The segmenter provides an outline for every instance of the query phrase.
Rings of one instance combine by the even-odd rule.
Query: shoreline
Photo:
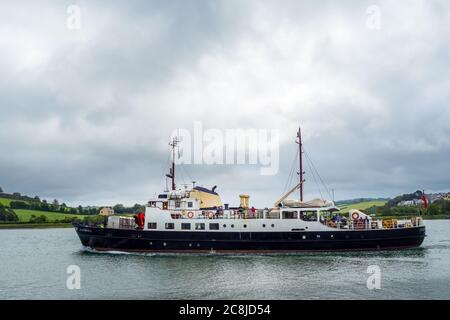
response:
[[[22,229],[45,229],[64,228],[71,228],[73,224],[69,223],[50,223],[36,224],[24,223],[22,224],[0,224],[0,230]]]

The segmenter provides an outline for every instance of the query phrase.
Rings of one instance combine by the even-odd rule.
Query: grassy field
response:
[[[18,209],[14,209],[14,210],[18,216],[20,222],[28,222],[33,214],[37,217],[41,215],[45,215],[47,217],[48,221],[52,222],[56,220],[56,219],[61,220],[65,218],[74,218],[72,217],[78,218],[81,220],[86,216],[84,215],[78,215],[66,214],[54,212],[38,211],[32,210]]]
[[[339,207],[343,213],[348,213],[351,209],[355,209],[362,210],[369,208],[373,206],[384,206],[386,202],[387,201],[368,201],[364,202],[361,202],[353,204],[347,205],[344,204],[344,205],[339,206]]]
[[[23,209],[14,209],[15,213],[19,216],[19,223],[29,222],[32,215],[37,217],[42,215],[46,216],[50,224],[56,220],[62,220],[66,218],[79,218],[81,221],[86,215],[78,215],[80,214],[75,215],[66,213],[54,212],[43,211]],[[5,207],[9,207],[11,202],[16,200],[4,198],[0,198],[0,204],[4,205]]]
[[[6,207],[9,207],[10,206],[10,202],[15,200],[12,199],[0,198],[0,204],[1,204]]]

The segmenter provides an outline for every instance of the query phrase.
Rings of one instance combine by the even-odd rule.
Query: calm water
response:
[[[450,221],[426,221],[428,236],[421,248],[395,252],[297,254],[293,255],[186,255],[153,255],[94,253],[83,250],[74,229],[29,230],[0,230],[0,299],[220,299],[415,299],[450,299]],[[81,270],[81,290],[68,290],[66,286],[66,268],[70,265],[78,265]],[[368,290],[365,283],[369,275],[366,271],[369,265],[380,265],[382,273],[381,290]]]

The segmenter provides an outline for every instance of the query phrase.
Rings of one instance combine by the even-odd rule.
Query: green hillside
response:
[[[351,209],[364,210],[374,206],[383,206],[385,205],[387,201],[381,201],[377,200],[375,201],[369,201],[361,202],[353,204],[347,204],[349,205],[343,204],[339,206],[338,206],[341,210],[341,212],[346,213],[348,213]]]
[[[84,215],[79,215],[67,214],[55,212],[40,211],[32,210],[18,209],[14,209],[14,210],[18,216],[20,222],[29,222],[32,215],[36,216],[40,216],[42,215],[46,216],[49,222],[53,222],[56,220],[63,220],[67,218],[77,218],[81,220],[86,216]]]

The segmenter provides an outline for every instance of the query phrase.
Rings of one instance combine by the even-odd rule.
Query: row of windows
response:
[[[179,200],[175,200],[175,206],[176,208],[180,208],[181,206],[181,201]],[[190,208],[194,207],[193,206],[193,202],[189,201],[187,203],[187,207]]]
[[[195,230],[205,230],[205,223],[195,223]],[[191,230],[191,223],[181,223],[181,229],[184,230]],[[210,223],[209,226],[209,230],[219,230],[219,223]],[[165,229],[168,230],[174,230],[175,228],[175,224],[173,223],[165,223]],[[148,223],[148,229],[157,229],[157,223],[153,222],[149,222],[151,223]],[[234,229],[234,224],[231,224],[230,227]],[[242,226],[247,229],[247,227],[246,223]],[[223,224],[223,228],[225,228],[228,226],[225,224]],[[276,225],[272,224],[271,224],[272,229]],[[264,223],[262,226],[264,229],[266,226]]]

